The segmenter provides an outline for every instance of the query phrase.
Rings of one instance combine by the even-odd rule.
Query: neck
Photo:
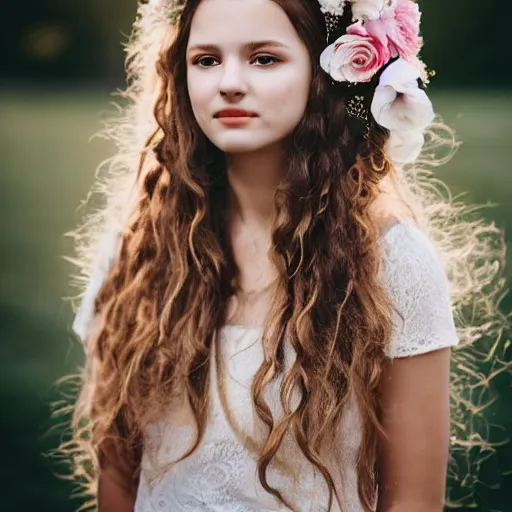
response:
[[[229,187],[228,200],[228,209],[230,216],[234,216],[244,223],[263,225],[270,227],[273,221],[274,213],[274,198],[276,190],[283,176],[285,162],[281,145],[269,147],[254,153],[232,153],[227,155],[227,171]]]

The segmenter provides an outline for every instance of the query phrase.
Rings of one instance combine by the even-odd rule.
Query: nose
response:
[[[243,70],[243,65],[235,59],[227,59],[222,67],[222,74],[220,78],[219,89],[221,95],[229,100],[236,100],[244,96],[247,92],[247,82],[246,82]]]

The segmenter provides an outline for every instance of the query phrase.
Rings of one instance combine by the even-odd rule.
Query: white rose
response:
[[[379,18],[385,9],[393,9],[397,0],[351,0],[352,6],[353,21],[364,20],[374,20]]]
[[[392,131],[422,130],[432,123],[435,116],[431,102],[425,92],[418,85],[418,80],[421,76],[422,70],[402,59],[398,59],[386,68],[381,76],[372,101],[371,108],[372,115],[378,124]]]
[[[318,0],[321,8],[322,12],[341,16],[343,14],[346,2],[346,0]]]
[[[409,131],[391,131],[385,149],[388,156],[395,164],[401,165],[414,162],[419,156],[424,144],[424,136],[422,130],[411,130]]]

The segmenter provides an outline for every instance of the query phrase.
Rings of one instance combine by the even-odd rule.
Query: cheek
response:
[[[192,108],[196,117],[201,117],[206,115],[206,110],[208,105],[211,100],[211,93],[208,81],[204,80],[192,73],[187,76],[187,82],[188,92]]]
[[[301,74],[294,73],[290,75],[266,84],[266,95],[269,100],[270,114],[275,121],[289,122],[294,121],[298,122],[303,115],[309,94],[310,86],[310,80],[309,73]]]

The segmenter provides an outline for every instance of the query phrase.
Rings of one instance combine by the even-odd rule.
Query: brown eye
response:
[[[258,65],[266,67],[273,64],[277,62],[282,62],[277,58],[273,56],[267,55],[258,55],[253,59],[253,63],[257,63]]]
[[[194,65],[198,65],[200,67],[212,67],[218,64],[218,60],[216,58],[209,56],[205,56],[207,57],[201,57],[194,60]]]

